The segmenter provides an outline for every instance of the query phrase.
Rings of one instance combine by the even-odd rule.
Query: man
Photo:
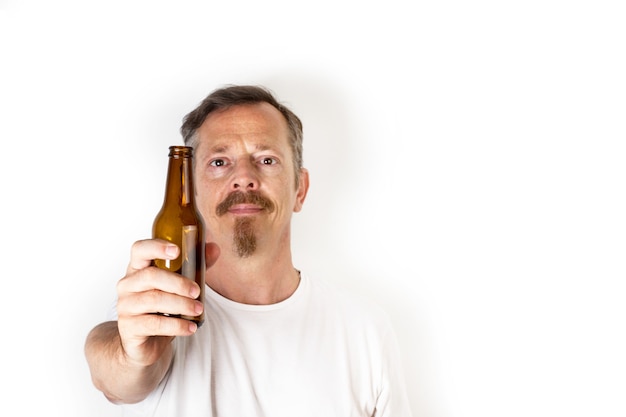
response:
[[[195,300],[201,289],[191,280],[151,266],[152,259],[175,259],[180,251],[176,246],[160,240],[140,240],[133,245],[126,276],[118,282],[117,319],[97,325],[87,337],[85,351],[94,384],[109,400],[121,404],[128,415],[173,416],[299,417],[364,416],[410,417],[393,330],[386,316],[370,303],[337,290],[328,284],[299,272],[293,265],[290,239],[292,214],[302,209],[309,185],[309,173],[302,165],[302,125],[298,117],[275,99],[269,90],[254,86],[231,86],[216,90],[185,118],[181,130],[186,144],[194,147],[194,170],[198,206],[206,224],[207,234],[205,304]],[[185,319],[152,314],[158,312],[195,316],[205,310],[205,322],[200,328]]]

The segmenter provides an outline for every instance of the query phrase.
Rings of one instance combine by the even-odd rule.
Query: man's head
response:
[[[210,95],[193,111],[187,115],[181,128],[186,144],[194,147],[194,168],[198,207],[206,223],[210,238],[223,247],[231,245],[234,253],[243,258],[265,251],[272,257],[289,247],[291,215],[301,209],[308,189],[308,171],[302,167],[302,126],[300,121],[290,110],[278,103],[268,91],[259,87],[242,86],[219,89]]]
[[[266,102],[278,110],[285,118],[289,131],[290,144],[293,154],[295,178],[297,185],[303,162],[303,127],[300,119],[288,108],[277,100],[269,89],[260,86],[242,85],[243,86],[232,85],[222,88],[216,89],[201,102],[198,107],[185,116],[180,131],[186,145],[196,148],[197,142],[197,131],[209,114],[227,109],[233,106]]]

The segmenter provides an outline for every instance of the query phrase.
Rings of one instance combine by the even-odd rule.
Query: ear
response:
[[[302,209],[309,187],[309,173],[307,169],[301,167],[300,173],[299,182],[297,190],[296,199],[293,210],[294,212],[298,212]]]

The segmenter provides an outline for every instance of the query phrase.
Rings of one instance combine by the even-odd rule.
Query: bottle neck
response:
[[[194,204],[194,194],[193,171],[192,157],[184,155],[170,154],[169,159],[164,205],[170,205],[189,206]]]

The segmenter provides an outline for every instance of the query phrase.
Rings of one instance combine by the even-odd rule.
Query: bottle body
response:
[[[195,203],[195,193],[193,177],[193,148],[184,146],[170,146],[168,169],[164,202],[161,209],[155,218],[152,232],[153,238],[166,240],[175,244],[180,248],[180,256],[173,260],[155,260],[154,265],[160,268],[177,273],[195,281],[199,286],[201,291],[197,300],[204,301],[205,269],[205,228],[204,223]],[[199,316],[176,316],[196,322],[200,326],[204,320],[204,312]]]

